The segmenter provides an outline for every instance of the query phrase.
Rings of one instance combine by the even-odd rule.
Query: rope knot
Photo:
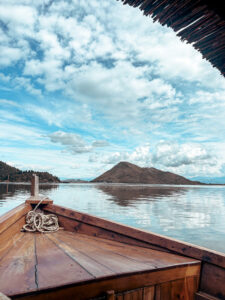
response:
[[[45,215],[44,213],[40,212],[36,212],[36,210],[41,203],[44,199],[42,199],[36,206],[33,210],[29,211],[26,216],[26,223],[23,227],[23,229],[24,231],[33,232],[37,231],[43,233],[51,232],[55,232],[59,230],[58,218],[57,216],[53,214]]]

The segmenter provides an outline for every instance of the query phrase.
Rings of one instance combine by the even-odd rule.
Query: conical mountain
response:
[[[112,168],[93,180],[91,181],[96,182],[119,183],[132,183],[155,184],[173,184],[184,185],[203,184],[196,181],[192,181],[185,178],[179,175],[169,172],[165,172],[155,168],[142,168],[134,164],[127,162],[120,162]]]

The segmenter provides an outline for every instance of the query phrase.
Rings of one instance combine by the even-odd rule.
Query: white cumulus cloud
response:
[[[153,156],[153,162],[160,164],[167,167],[178,167],[184,165],[188,165],[202,163],[211,164],[215,164],[214,158],[213,158],[212,154],[208,153],[206,149],[202,145],[192,143],[180,144],[169,142],[161,142],[156,146],[156,150]]]
[[[92,142],[92,145],[91,143],[87,143],[80,135],[74,133],[70,133],[61,131],[57,131],[48,135],[49,139],[50,137],[51,142],[61,144],[62,146],[66,146],[66,150],[72,153],[73,154],[80,154],[90,152],[95,148],[103,147],[108,146],[108,145],[107,141],[101,140],[102,141],[97,140]]]

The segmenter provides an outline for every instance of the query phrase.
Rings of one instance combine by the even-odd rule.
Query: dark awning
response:
[[[225,0],[121,0],[124,4],[128,4],[134,7],[139,7],[144,13],[144,15],[152,17],[154,21],[159,21],[162,25],[166,25],[172,28],[182,40],[184,40],[191,44],[202,53],[203,57],[207,59],[213,66],[219,69],[223,76],[225,76]]]

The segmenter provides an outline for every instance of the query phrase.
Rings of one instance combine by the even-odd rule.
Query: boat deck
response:
[[[1,292],[9,296],[19,295],[52,288],[56,288],[60,286],[85,284],[90,282],[116,278],[129,274],[139,274],[145,272],[153,272],[167,269],[187,267],[200,264],[198,260],[164,252],[130,245],[110,240],[78,233],[61,230],[57,232],[49,234],[31,233],[19,233],[20,237],[0,259],[0,282]]]

